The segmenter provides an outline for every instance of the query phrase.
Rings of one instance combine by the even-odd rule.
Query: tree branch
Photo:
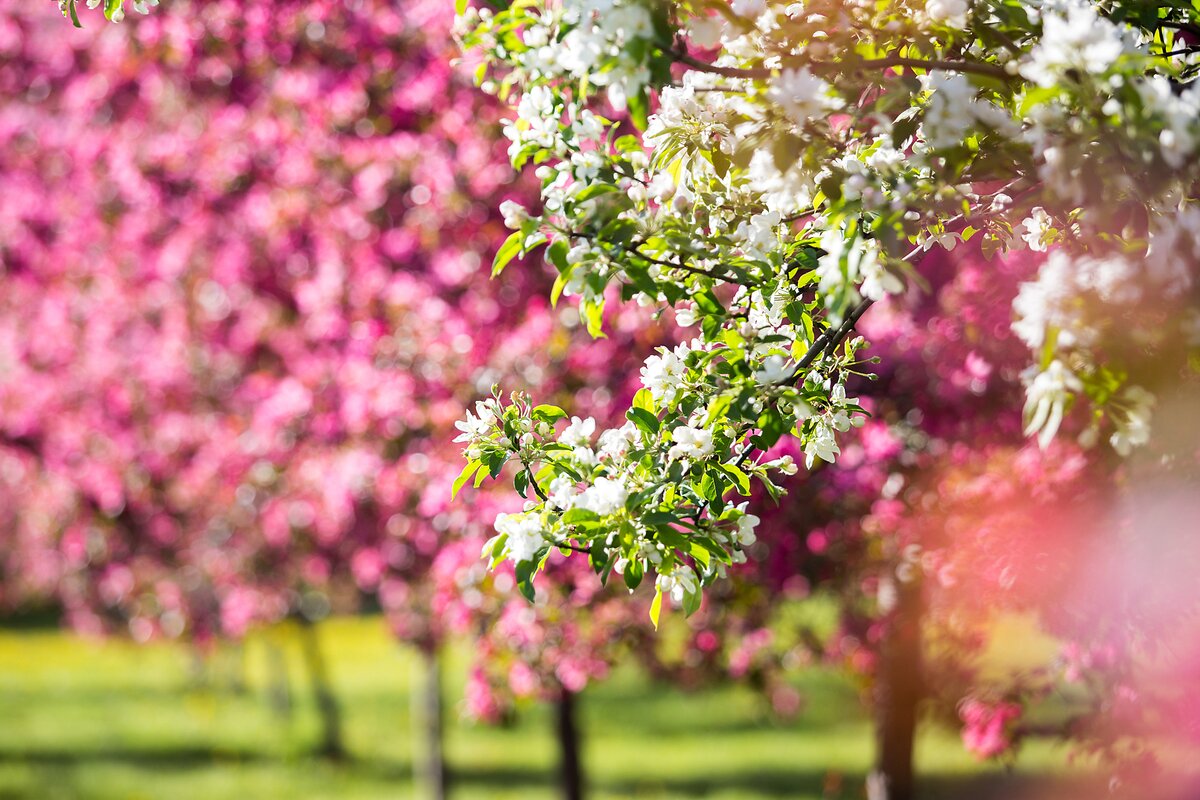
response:
[[[799,58],[788,59],[783,63],[783,67],[806,66],[822,73],[869,69],[885,69],[899,66],[936,71],[944,71],[979,74],[1007,81],[1012,81],[1015,77],[998,65],[977,62],[943,59],[925,59],[897,56],[855,61],[818,61]],[[763,67],[753,68],[741,68],[723,67],[699,60],[684,52],[676,50],[670,53],[675,61],[696,70],[735,79],[763,79],[771,77],[777,70]]]

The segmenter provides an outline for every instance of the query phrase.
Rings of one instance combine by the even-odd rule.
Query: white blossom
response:
[[[754,373],[755,380],[759,383],[765,385],[771,385],[780,384],[790,376],[792,369],[785,358],[779,355],[770,355],[764,360],[761,368]]]
[[[553,506],[564,511],[574,507],[577,497],[575,481],[566,475],[559,475],[552,480],[548,488],[549,503]]]
[[[766,0],[732,0],[731,7],[734,13],[743,17],[754,19],[761,15],[767,9],[767,4]]]
[[[681,344],[673,352],[664,347],[657,348],[659,354],[648,357],[640,372],[642,385],[649,390],[655,400],[663,400],[669,403],[674,399],[681,386],[685,370],[683,358],[687,351]]]
[[[832,463],[840,453],[833,427],[823,420],[817,420],[812,437],[805,445],[806,467],[811,470],[817,459]]]
[[[798,469],[792,456],[785,455],[777,459],[767,462],[764,466],[770,469],[775,469],[788,476],[797,474]]]
[[[507,228],[515,230],[520,228],[525,220],[529,218],[528,213],[522,204],[513,200],[505,200],[500,205],[499,210],[503,218],[504,223]]]
[[[463,421],[455,421],[455,426],[461,433],[454,438],[453,442],[463,442],[472,443],[487,437],[492,429],[492,421],[481,416],[477,417],[468,410]]]
[[[588,447],[596,428],[596,420],[590,417],[583,419],[573,415],[570,423],[558,437],[558,442],[572,448]]]
[[[1020,69],[1022,75],[1040,85],[1050,87],[1058,83],[1068,71],[1074,70],[1084,74],[1099,75],[1107,71],[1128,47],[1127,39],[1116,25],[1099,15],[1093,3],[1082,0],[1069,0],[1063,10],[1047,10],[1043,15],[1043,34],[1026,58]]]
[[[863,297],[877,301],[881,300],[889,294],[898,294],[904,291],[904,283],[894,274],[885,268],[879,258],[877,247],[864,248],[864,252],[858,263],[858,267],[862,280],[860,291]]]
[[[638,432],[636,426],[631,422],[626,422],[622,427],[604,430],[599,437],[600,455],[606,457],[614,459],[622,457],[630,447],[638,442]]]
[[[706,428],[689,426],[685,425],[675,428],[672,432],[672,440],[675,444],[669,449],[668,458],[674,460],[685,458],[696,460],[706,458],[713,453],[713,432]]]
[[[1030,216],[1023,221],[1019,228],[1021,238],[1032,251],[1044,253],[1047,249],[1047,239],[1051,230],[1054,226],[1054,221],[1042,207],[1036,207],[1031,210]]]
[[[926,16],[934,23],[957,28],[965,27],[969,10],[969,0],[926,0],[925,9]]]
[[[831,85],[823,79],[814,75],[807,67],[797,69],[786,69],[773,81],[767,94],[769,99],[776,103],[792,122],[802,127],[815,119],[822,118],[832,111],[841,107],[842,101],[831,93]]]
[[[738,509],[741,513],[736,522],[737,528],[735,532],[735,538],[737,543],[743,547],[750,547],[757,541],[756,530],[761,521],[760,517],[745,511],[747,503],[738,504]]]
[[[1128,456],[1134,448],[1143,446],[1149,442],[1151,431],[1151,418],[1156,399],[1153,394],[1139,386],[1129,386],[1123,390],[1115,403],[1116,411],[1113,415],[1115,430],[1109,440],[1115,451],[1122,456]]]
[[[516,563],[532,560],[546,542],[542,522],[537,515],[529,513],[508,514],[502,513],[497,515],[494,526],[497,532],[508,536],[506,547],[509,557]]]
[[[694,574],[687,567],[677,566],[669,572],[659,574],[656,580],[656,588],[664,594],[668,595],[675,605],[682,604],[686,596],[693,593],[697,590],[697,582]]]
[[[629,493],[626,485],[623,480],[600,477],[579,496],[578,506],[601,515],[611,514],[623,508]]]
[[[1075,393],[1082,390],[1082,382],[1057,358],[1043,371],[1029,371],[1025,376],[1027,386],[1025,412],[1029,420],[1025,430],[1026,435],[1037,433],[1039,446],[1043,449],[1048,447],[1061,424],[1066,405]]]

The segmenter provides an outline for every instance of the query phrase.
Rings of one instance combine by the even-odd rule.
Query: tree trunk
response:
[[[414,760],[416,777],[420,786],[418,795],[428,800],[445,800],[447,794],[448,774],[444,753],[444,717],[441,684],[441,666],[437,648],[421,648],[422,657],[419,662],[419,673],[414,681],[413,716],[415,749]]]
[[[286,658],[282,649],[272,641],[268,640],[265,644],[268,664],[268,682],[267,693],[269,704],[273,712],[279,719],[290,722],[292,718],[293,710],[292,694]]]
[[[918,582],[897,583],[894,615],[884,647],[876,685],[877,741],[876,765],[868,778],[868,800],[914,800],[915,788],[913,757],[918,708],[923,692],[921,641],[921,590]]]
[[[326,664],[315,627],[311,621],[300,614],[301,644],[311,679],[316,707],[320,723],[320,737],[316,750],[318,755],[334,760],[344,759],[346,755],[342,732],[341,710],[331,688]]]
[[[559,695],[555,702],[556,730],[560,753],[560,776],[562,796],[563,800],[583,800],[583,775],[580,746],[580,736],[577,715],[576,695],[565,688],[560,688]]]

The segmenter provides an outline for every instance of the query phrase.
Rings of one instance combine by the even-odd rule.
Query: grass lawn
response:
[[[346,800],[414,797],[411,688],[420,663],[413,653],[392,641],[379,618],[334,619],[319,628],[334,688],[342,704],[350,760],[334,764],[309,756],[318,728],[298,643],[290,628],[258,633],[241,650],[223,649],[200,671],[189,649],[165,643],[139,647],[121,641],[92,642],[53,630],[0,630],[0,800],[151,800],[315,798]],[[772,798],[858,798],[870,760],[871,730],[851,686],[831,673],[813,670],[796,678],[809,699],[807,712],[791,724],[770,723],[753,693],[734,687],[689,694],[652,684],[630,669],[587,691],[580,703],[591,800],[623,798],[695,798],[761,800]],[[556,757],[548,709],[531,707],[510,727],[494,728],[461,721],[457,706],[467,660],[452,652],[445,667],[449,725],[446,744],[455,800],[541,800],[555,797],[553,779]],[[929,799],[1003,796],[1023,776],[976,764],[949,732],[927,731],[920,740],[919,761]],[[1025,749],[1020,764],[1024,774],[1059,770],[1065,758],[1062,749],[1039,743]],[[276,677],[286,670],[291,691]]]

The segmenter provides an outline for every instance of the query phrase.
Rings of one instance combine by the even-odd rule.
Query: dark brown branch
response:
[[[874,300],[864,297],[854,308],[838,328],[832,331],[828,329],[815,339],[793,370],[781,383],[793,383],[816,359],[819,355],[832,353],[849,334],[857,322],[873,304]]]
[[[1007,81],[1013,80],[1014,76],[998,65],[975,62],[943,59],[925,59],[897,56],[889,56],[883,58],[841,62],[819,61],[800,59],[788,59],[783,66],[807,66],[816,71],[828,73],[833,72],[869,69],[884,69],[901,66],[932,71],[947,71],[985,75]],[[696,70],[736,79],[764,79],[770,77],[776,70],[764,67],[752,68],[721,67],[695,58],[684,52],[672,51],[671,55],[677,62]]]
[[[1157,21],[1157,28],[1167,28],[1181,31],[1195,36],[1200,37],[1200,25],[1190,22],[1184,22],[1164,20]]]
[[[548,497],[537,482],[530,464],[526,461],[521,461],[529,478],[529,484],[534,490],[537,496],[544,502],[548,500]]]

